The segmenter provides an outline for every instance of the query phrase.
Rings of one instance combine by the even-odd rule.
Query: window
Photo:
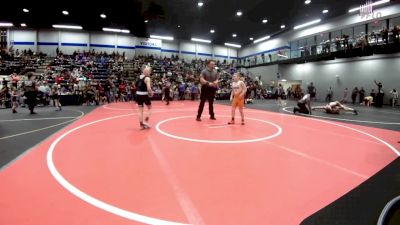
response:
[[[299,57],[298,50],[299,46],[298,41],[293,41],[295,42],[291,42],[290,47],[291,45],[291,55],[290,53],[291,58],[297,58]]]
[[[386,28],[386,20],[378,20],[368,24],[368,33],[371,34],[372,32],[377,33],[379,33]]]
[[[299,40],[299,56],[304,57],[305,55],[305,51],[307,47],[307,39],[301,39],[303,40]]]
[[[367,33],[365,33],[366,31],[366,29],[365,25],[360,25],[355,27],[354,28],[354,38],[359,38],[357,37],[363,36]]]
[[[354,29],[352,26],[351,28],[347,28],[342,30],[342,34],[348,36],[350,40],[351,39],[352,39],[354,35],[353,29]]]
[[[0,49],[6,48],[7,46],[7,29],[0,29]]]
[[[396,26],[400,26],[400,17],[396,17],[398,18],[393,18],[389,20],[389,28],[392,29]]]
[[[317,51],[317,55],[318,54],[329,52],[327,48],[328,47],[329,47],[330,40],[329,39],[329,32],[325,32],[327,33],[321,33],[316,36]]]
[[[316,41],[317,45],[321,45],[324,41],[325,42],[329,40],[329,34],[328,32],[326,33],[321,33],[316,36]]]
[[[342,31],[340,30],[336,31],[331,32],[331,41],[335,41],[337,37],[338,38],[341,38],[342,36]]]

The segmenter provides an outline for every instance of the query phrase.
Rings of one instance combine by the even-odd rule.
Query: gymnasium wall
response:
[[[308,37],[309,36],[347,28],[356,26],[360,24],[365,24],[373,21],[375,19],[365,17],[365,18],[360,17],[357,13],[353,14],[350,14],[335,18],[326,22],[307,28],[295,30],[291,27],[287,27],[288,30],[284,33],[265,41],[255,44],[251,44],[239,50],[239,58],[250,58],[253,62],[255,56],[258,62],[262,62],[261,55],[263,52],[267,63],[269,59],[267,56],[268,54],[272,54],[272,60],[274,61],[278,59],[285,59],[287,58],[277,56],[278,54],[283,55],[290,56],[290,42]],[[379,19],[385,19],[391,17],[395,17],[400,15],[400,4],[377,8],[376,11],[381,13],[382,17]],[[264,34],[266,36],[272,34]],[[261,37],[253,37],[256,39]]]
[[[374,82],[375,79],[382,82],[384,86],[385,96],[385,104],[389,104],[390,95],[389,91],[393,89],[400,90],[400,54],[394,54],[392,55],[378,55],[366,57],[347,59],[340,59],[334,60],[301,64],[279,65],[274,65],[247,69],[255,76],[261,75],[263,82],[270,82],[271,80],[278,81],[276,73],[280,73],[280,80],[285,79],[288,81],[302,81],[302,87],[304,91],[309,83],[313,82],[317,90],[317,100],[324,100],[328,88],[332,86],[334,93],[334,99],[339,100],[343,97],[343,92],[346,87],[349,91],[349,95],[354,87],[363,87],[368,95],[372,89],[378,90]]]
[[[127,34],[123,34],[99,32],[73,31],[55,30],[44,30],[22,29],[9,29],[9,45],[13,45],[14,49],[25,50],[40,51],[50,56],[55,56],[57,47],[61,51],[67,54],[71,54],[75,51],[91,51],[112,53],[115,52],[124,53],[129,59],[137,55],[152,55],[166,57],[170,57],[178,54],[181,59],[190,60],[197,58],[206,59],[211,59],[232,61],[237,59],[237,49],[205,43],[197,43],[189,41],[164,41],[156,39],[140,38]]]

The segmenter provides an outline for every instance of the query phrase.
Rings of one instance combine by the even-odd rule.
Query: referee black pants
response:
[[[214,111],[213,104],[215,96],[216,90],[215,88],[207,86],[202,86],[201,91],[200,100],[200,104],[198,110],[197,118],[201,118],[201,114],[202,115],[205,103],[207,100],[209,103],[209,114],[212,119],[214,116]]]

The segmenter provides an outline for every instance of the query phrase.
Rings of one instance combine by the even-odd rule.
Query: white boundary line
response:
[[[0,140],[2,140],[19,136],[36,132],[48,129],[59,126],[64,124],[69,123],[73,121],[81,118],[84,114],[84,112],[77,110],[78,111],[82,114],[81,115],[76,117],[73,117],[73,119],[64,122],[49,126],[42,128],[36,129],[29,131],[24,132],[2,137],[0,137]]]
[[[257,142],[274,138],[278,136],[282,133],[282,128],[279,126],[271,122],[263,120],[252,118],[246,117],[247,120],[252,120],[262,122],[273,126],[277,128],[277,132],[272,135],[260,138],[245,140],[228,141],[208,140],[199,139],[187,138],[174,135],[166,132],[161,129],[160,126],[164,123],[174,120],[185,118],[194,118],[191,116],[184,116],[180,117],[176,117],[164,120],[156,124],[156,130],[160,133],[166,136],[176,139],[195,142],[210,143],[220,144],[239,143],[246,143]],[[218,116],[221,117],[226,117],[230,118],[232,116]]]
[[[371,121],[355,120],[339,118],[327,117],[323,116],[311,115],[305,115],[308,116],[318,118],[322,118],[326,119],[342,121],[356,122],[363,123],[377,124],[394,125],[400,125],[400,123],[392,122],[385,122]],[[281,109],[284,110],[282,111],[293,114],[294,113],[286,109],[290,108],[294,108],[292,107],[286,107]]]
[[[109,107],[110,104],[108,104],[101,106],[105,109],[112,110],[127,110],[131,111],[134,110],[138,110],[138,107],[136,103],[132,104],[137,107],[133,108],[121,108],[113,107]],[[173,104],[171,104],[168,106],[163,106],[153,105],[152,103],[152,109],[167,109],[172,106],[172,107],[178,105]],[[180,106],[185,106],[185,104],[181,103],[180,104],[180,105],[177,106]],[[169,109],[172,110],[174,109]]]
[[[225,124],[227,125],[222,125],[208,126],[208,128],[213,129],[223,128],[228,127],[233,125],[231,125]]]
[[[101,122],[118,118],[130,116],[135,115],[135,113],[130,113],[132,114],[128,114],[111,117],[106,118],[94,121],[81,125],[66,132],[60,136],[55,140],[51,144],[47,153],[47,164],[50,171],[53,177],[67,190],[82,200],[96,207],[111,213],[128,219],[147,224],[154,225],[189,225],[187,224],[167,221],[145,216],[122,209],[97,199],[87,194],[71,184],[62,176],[56,168],[53,159],[53,154],[56,146],[63,138],[72,133],[80,129],[93,124]]]
[[[191,200],[189,196],[186,192],[181,186],[177,177],[171,168],[168,162],[163,153],[150,136],[149,141],[153,153],[159,162],[161,168],[168,182],[171,186],[174,191],[177,200],[188,221],[192,224],[199,225],[206,225],[203,219]]]
[[[70,134],[84,127],[101,122],[118,118],[136,115],[136,113],[131,113],[133,114],[128,114],[105,118],[87,123],[79,126],[68,131],[61,135],[55,140],[51,144],[48,150],[46,159],[47,165],[53,177],[67,190],[82,200],[96,207],[119,216],[132,220],[143,223],[153,225],[189,225],[184,223],[173,222],[145,216],[125,210],[101,201],[85,193],[67,181],[59,172],[56,168],[53,160],[53,156],[55,149],[56,145],[65,137]],[[362,131],[349,127],[331,122],[326,121],[317,119],[302,117],[303,118],[317,121],[322,122],[349,129],[366,135],[375,139],[379,141],[388,147],[400,157],[400,154],[395,148],[386,142],[372,135]],[[260,113],[267,113],[274,114],[266,111],[249,111],[249,113],[253,112]],[[295,117],[296,116],[285,114],[280,115]]]
[[[317,158],[309,155],[303,152],[290,148],[289,147],[273,143],[269,141],[265,141],[265,142],[274,146],[278,148],[280,148],[288,152],[310,160],[318,162],[318,163],[326,165],[342,171],[356,176],[360,177],[364,179],[368,179],[368,176],[357,172],[346,168],[335,164],[328,161]]]
[[[381,139],[363,131],[343,125],[330,121],[318,119],[313,118],[306,116],[302,117],[297,117],[306,119],[313,120],[329,124],[345,128],[352,130],[370,137],[382,143],[388,147],[398,156],[400,156],[400,152],[395,148],[391,145],[385,141]],[[288,116],[295,117],[295,115],[281,114],[282,115]],[[286,108],[288,108],[287,106]],[[286,112],[288,112],[287,110]],[[328,116],[327,118],[329,118]]]
[[[45,120],[50,120],[65,119],[78,118],[79,116],[75,117],[59,117],[45,118],[41,118],[25,119],[16,119],[4,120],[0,120],[0,122],[11,122],[28,121]]]

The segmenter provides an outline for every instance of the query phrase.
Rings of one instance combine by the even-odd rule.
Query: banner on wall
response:
[[[152,39],[148,38],[148,39],[137,38],[136,42],[136,46],[146,47],[153,48],[157,48],[161,49],[162,45],[162,41],[158,39]]]

